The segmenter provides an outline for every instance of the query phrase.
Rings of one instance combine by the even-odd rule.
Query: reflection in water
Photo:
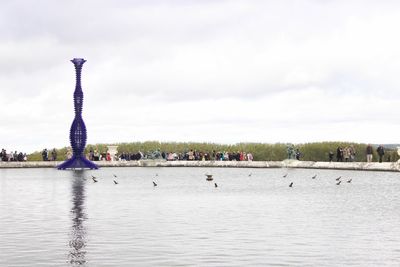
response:
[[[96,176],[106,178],[93,185],[91,178],[92,171],[77,173],[52,169],[0,169],[0,266],[27,266],[31,267],[54,266],[115,266],[120,267],[143,266],[386,266],[400,266],[400,184],[399,173],[332,170],[290,169],[288,176],[290,180],[281,178],[287,171],[282,169],[214,168],[212,172],[218,187],[206,182],[204,174],[209,168],[104,168],[96,171]],[[340,176],[353,179],[351,183],[344,182],[337,187],[335,179]],[[159,184],[155,191],[152,181],[156,171],[160,175],[155,182]],[[112,183],[113,172],[119,176],[118,185]],[[293,189],[287,186],[293,181]],[[317,173],[317,179],[311,179]]]
[[[68,259],[69,263],[73,265],[82,265],[86,263],[85,257],[86,251],[85,252],[86,240],[86,233],[85,228],[83,224],[87,217],[84,211],[85,192],[85,188],[84,171],[73,171],[72,190],[72,203],[71,216],[72,220],[71,237],[69,244],[70,249]]]

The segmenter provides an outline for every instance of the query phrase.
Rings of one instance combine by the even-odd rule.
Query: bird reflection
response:
[[[71,265],[83,265],[86,263],[85,256],[86,253],[85,249],[86,243],[86,230],[84,226],[84,221],[87,219],[84,208],[85,195],[84,172],[82,171],[73,171],[72,192],[71,196],[72,204],[71,214],[72,224],[69,245],[70,248],[68,260]]]

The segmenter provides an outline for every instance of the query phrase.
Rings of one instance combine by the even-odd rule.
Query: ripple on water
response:
[[[395,173],[336,171],[318,170],[317,179],[310,179],[316,170],[290,170],[289,175],[294,184],[293,188],[288,187],[288,179],[282,177],[284,169],[253,169],[249,178],[249,169],[211,169],[218,186],[205,181],[204,174],[211,170],[200,168],[106,168],[98,171],[64,172],[49,169],[17,170],[0,170],[0,266],[63,266],[68,265],[107,266],[397,266],[400,261],[400,232],[399,219],[400,181]],[[340,175],[354,179],[351,184],[345,183],[337,187],[334,179]],[[94,184],[90,181],[91,174],[95,174],[100,182]],[[158,187],[154,188],[151,182],[156,172]],[[118,176],[118,187],[113,184],[113,172]]]

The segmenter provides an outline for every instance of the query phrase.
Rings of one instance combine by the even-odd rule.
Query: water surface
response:
[[[105,168],[95,171],[60,171],[52,169],[0,169],[0,266],[219,266],[400,266],[400,261],[400,182],[398,173],[382,172],[359,172],[327,170],[204,168]],[[211,182],[206,181],[205,173],[212,173],[215,179]],[[336,185],[336,178],[340,176],[343,183]],[[98,177],[98,182],[94,184],[91,175]],[[287,185],[293,181],[292,189]],[[352,183],[345,182],[352,177]],[[287,178],[281,177],[288,172]],[[316,173],[317,179],[311,178]]]

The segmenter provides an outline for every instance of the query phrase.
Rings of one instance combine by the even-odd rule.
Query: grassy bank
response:
[[[287,158],[287,148],[286,144],[280,143],[273,144],[259,143],[240,143],[231,145],[210,143],[202,143],[166,142],[149,141],[145,142],[117,143],[119,152],[134,153],[140,151],[144,152],[151,151],[158,149],[165,152],[185,153],[191,149],[206,153],[210,153],[213,151],[220,152],[224,151],[233,152],[242,151],[252,153],[255,161],[280,161]],[[354,146],[356,152],[355,161],[361,162],[366,161],[365,151],[368,144],[339,142],[320,142],[314,143],[295,144],[295,147],[299,149],[302,155],[300,160],[311,161],[329,161],[329,150],[335,154],[334,159],[336,161],[336,150],[338,146],[345,147],[350,145]],[[384,161],[387,161],[390,154],[390,161],[397,161],[399,158],[397,151],[386,148],[385,152]],[[91,149],[96,149],[100,152],[107,152],[107,144],[94,144],[86,146],[86,152]],[[57,160],[66,160],[67,147],[57,149]],[[38,161],[42,160],[41,151],[29,154],[28,161]],[[373,160],[377,161],[376,147],[374,153]]]

